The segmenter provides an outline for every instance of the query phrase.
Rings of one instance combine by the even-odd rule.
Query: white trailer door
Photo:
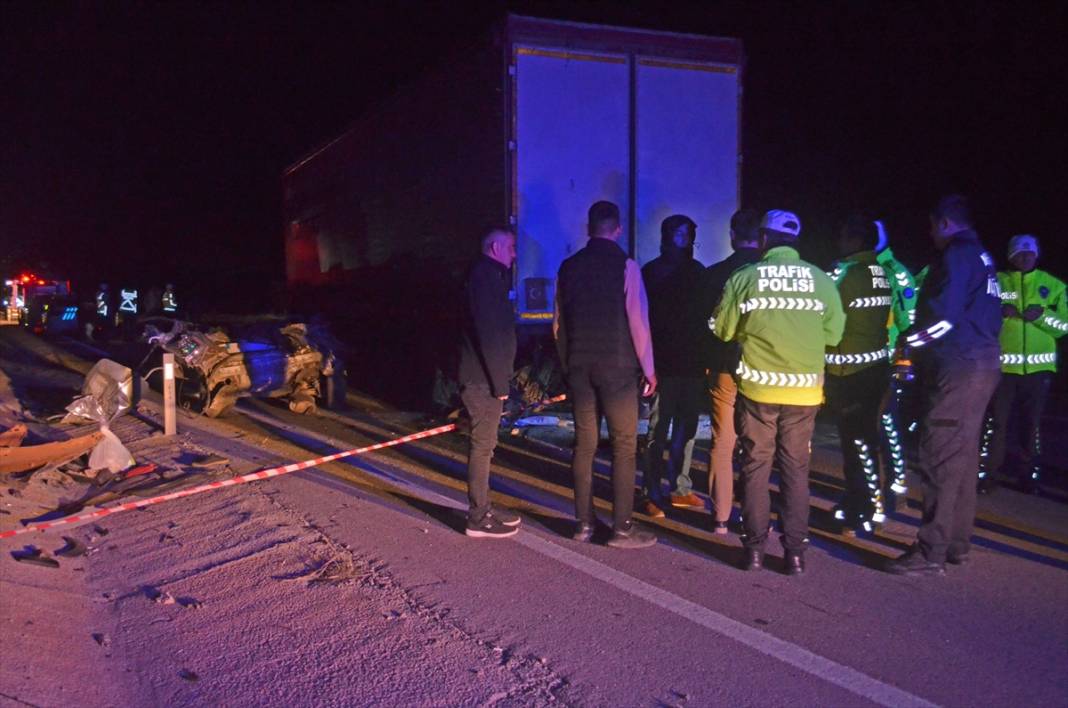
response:
[[[552,312],[552,285],[562,260],[586,245],[586,211],[596,200],[609,200],[619,205],[624,220],[629,212],[629,59],[625,56],[519,46],[515,47],[515,99],[513,207],[517,217],[517,285],[520,315],[525,319],[543,319]]]
[[[678,213],[691,217],[698,225],[695,257],[707,266],[729,255],[729,221],[739,202],[739,78],[736,66],[698,63],[638,57],[636,71],[636,256],[641,265],[659,255],[660,223],[667,216]]]

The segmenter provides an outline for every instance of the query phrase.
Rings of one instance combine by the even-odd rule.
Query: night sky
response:
[[[746,52],[743,191],[747,205],[796,209],[804,222],[812,257],[827,255],[821,244],[838,218],[860,207],[887,219],[895,247],[913,265],[927,257],[925,210],[941,192],[960,191],[972,197],[983,237],[1000,260],[1012,233],[1036,232],[1048,247],[1044,267],[1066,277],[1064,250],[1066,134],[1066,3],[666,3],[458,2],[328,4],[304,3],[194,4],[4,3],[0,12],[0,267],[44,267],[89,289],[100,279],[172,280],[184,286],[277,284],[283,280],[279,176],[285,166],[335,135],[404,80],[484,34],[508,9],[528,15],[743,38]]]

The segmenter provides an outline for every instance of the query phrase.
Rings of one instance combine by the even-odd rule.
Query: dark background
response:
[[[1062,247],[1065,176],[1066,4],[817,2],[625,3],[523,2],[467,3],[455,2],[193,4],[0,4],[0,268],[45,268],[89,290],[100,280],[174,281],[182,288],[213,289],[226,299],[251,288],[279,289],[284,278],[279,178],[282,168],[335,135],[400,83],[484,33],[508,10],[538,16],[743,38],[746,52],[743,191],[747,205],[796,209],[803,220],[810,258],[827,260],[826,238],[844,212],[860,207],[887,220],[895,249],[914,267],[928,258],[925,211],[939,194],[957,190],[971,196],[985,242],[1003,262],[1005,243],[1013,233],[1035,232],[1045,244],[1044,268],[1068,276]]]

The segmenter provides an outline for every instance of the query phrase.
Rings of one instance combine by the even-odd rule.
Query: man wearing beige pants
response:
[[[715,533],[726,534],[732,510],[734,474],[733,467],[733,455],[737,438],[734,425],[734,409],[737,391],[734,375],[739,362],[740,350],[736,342],[724,342],[710,335],[707,347],[708,355],[708,379],[711,401],[712,442],[709,479],[709,494],[711,498]],[[730,239],[734,253],[726,259],[706,269],[703,291],[709,317],[713,311],[731,274],[740,267],[757,261],[761,258],[757,232],[761,222],[762,214],[746,208],[735,213],[730,221]]]

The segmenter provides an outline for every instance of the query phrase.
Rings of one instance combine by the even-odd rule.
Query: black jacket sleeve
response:
[[[916,323],[906,333],[906,342],[913,347],[922,347],[940,338],[960,324],[972,269],[972,264],[968,262],[968,251],[951,244],[941,254],[925,283],[918,307]]]
[[[511,305],[508,299],[508,284],[505,275],[489,268],[474,268],[470,277],[467,290],[467,305],[471,320],[477,353],[492,394],[496,397],[508,395],[510,380],[513,372],[516,343],[515,329]]]

